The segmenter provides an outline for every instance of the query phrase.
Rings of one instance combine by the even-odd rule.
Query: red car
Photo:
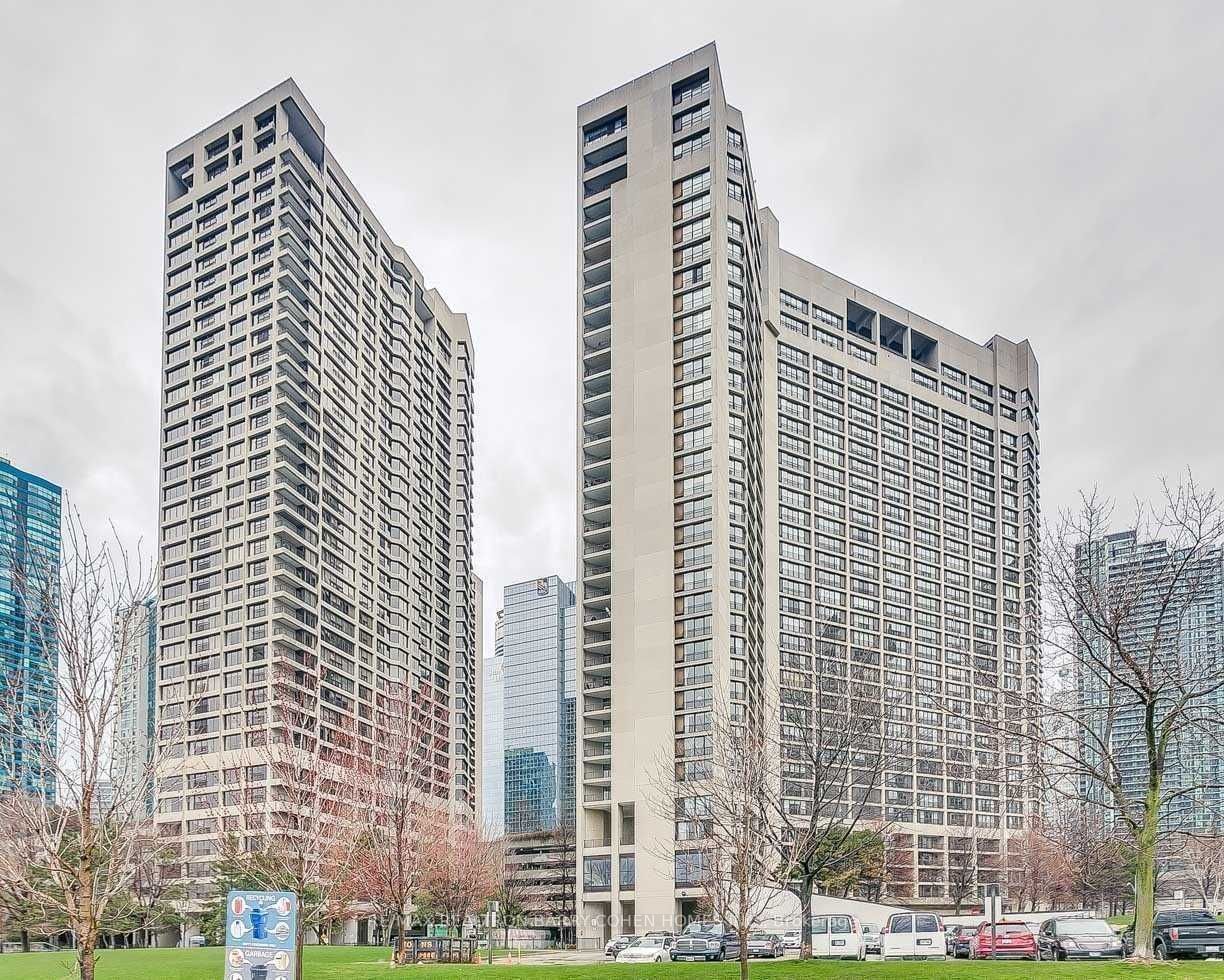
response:
[[[988,921],[980,924],[970,941],[970,959],[981,959],[995,958],[1024,959],[1039,960],[1036,937],[1025,923],[1013,921],[999,921],[994,928],[994,944],[992,948],[992,927]]]

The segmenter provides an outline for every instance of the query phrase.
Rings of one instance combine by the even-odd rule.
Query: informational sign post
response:
[[[226,945],[224,980],[293,980],[295,973],[296,941],[298,906],[297,897],[293,893],[232,890],[227,898]]]

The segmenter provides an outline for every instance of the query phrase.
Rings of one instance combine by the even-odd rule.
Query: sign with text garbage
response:
[[[297,897],[293,893],[232,890],[227,896],[226,947],[224,980],[293,980],[295,972],[296,938],[298,906]]]

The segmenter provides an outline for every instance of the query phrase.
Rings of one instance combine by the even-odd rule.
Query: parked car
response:
[[[941,917],[932,913],[893,913],[881,934],[881,951],[884,959],[947,959],[947,942]]]
[[[633,940],[629,945],[616,954],[615,962],[620,963],[651,962],[667,962],[671,960],[670,949],[672,942],[669,937],[657,935],[648,935]]]
[[[615,958],[619,953],[630,945],[637,937],[631,934],[623,934],[615,937],[606,944],[605,949],[605,955]]]
[[[1023,921],[999,921],[993,926],[988,922],[981,923],[973,934],[970,943],[970,959],[1021,959],[1037,961],[1038,957],[1037,941],[1031,929]]]
[[[1038,959],[1053,961],[1057,960],[1123,958],[1124,954],[1122,939],[1105,920],[1091,918],[1048,919],[1037,929]]]
[[[1157,912],[1153,921],[1153,956],[1158,959],[1198,958],[1217,957],[1224,955],[1224,924],[1217,921],[1210,911],[1202,909],[1183,909]],[[1123,943],[1127,956],[1134,951],[1134,924],[1123,933]]]
[[[801,930],[792,930],[783,933],[782,938],[784,948],[788,950],[797,950],[801,948]]]
[[[863,946],[865,954],[879,954],[881,947],[880,931],[878,925],[863,923],[862,928]]]
[[[721,960],[729,958],[737,958],[739,954],[738,938],[720,922],[691,922],[675,941],[671,950],[671,958],[676,961],[693,960]]]
[[[831,958],[861,960],[867,955],[862,928],[857,917],[850,915],[813,916],[812,923],[812,957],[817,958]]]
[[[748,940],[748,958],[778,958],[784,956],[785,950],[781,938],[775,934],[759,932],[749,933]]]
[[[948,955],[958,959],[970,957],[971,939],[974,932],[973,927],[958,925],[949,927],[946,931],[946,942]]]

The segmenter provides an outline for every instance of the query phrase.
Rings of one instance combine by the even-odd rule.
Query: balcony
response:
[[[588,510],[608,506],[611,500],[610,467],[608,471],[597,477],[583,478],[583,492],[584,510]]]
[[[609,327],[611,322],[611,308],[607,304],[583,314],[584,334],[589,334]]]
[[[609,237],[605,236],[585,245],[583,253],[584,270],[609,261],[611,254],[611,242]]]
[[[607,334],[609,341],[601,350],[585,350],[583,358],[583,374],[585,380],[610,371],[611,367],[610,348],[610,330]]]
[[[585,267],[583,273],[583,282],[586,289],[597,286],[611,283],[611,261],[605,261],[600,264]]]
[[[590,411],[585,412],[583,422],[584,446],[602,440],[610,438],[611,417],[610,410],[602,412]]]
[[[593,399],[610,396],[611,387],[611,373],[607,366],[600,372],[584,377],[583,386],[583,395],[584,401],[589,402]]]
[[[583,309],[588,312],[609,305],[611,297],[611,284],[610,282],[585,290],[583,294]]]

